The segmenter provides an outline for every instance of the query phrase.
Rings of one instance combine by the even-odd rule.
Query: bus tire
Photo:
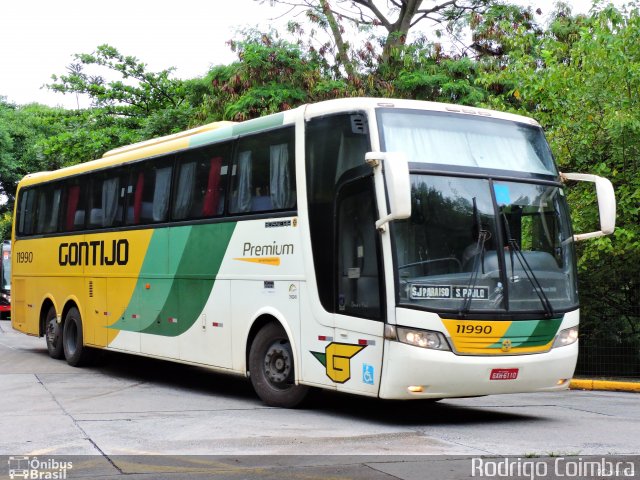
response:
[[[75,367],[79,367],[87,363],[90,355],[90,349],[84,345],[82,321],[77,307],[72,307],[67,313],[64,322],[62,340],[64,355],[68,364]]]
[[[63,343],[62,339],[63,335],[63,325],[58,323],[55,309],[52,305],[45,316],[45,336],[48,353],[51,358],[56,359],[60,359],[64,358]]]
[[[276,407],[291,408],[298,406],[308,393],[309,387],[295,384],[295,376],[294,359],[289,339],[281,326],[275,323],[269,323],[258,332],[251,346],[249,356],[249,366],[250,378],[254,389],[265,404]]]

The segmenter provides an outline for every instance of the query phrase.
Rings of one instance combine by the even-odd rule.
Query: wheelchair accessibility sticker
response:
[[[374,383],[374,367],[375,366],[364,363],[366,364],[363,364],[362,375],[362,379],[363,383],[371,385],[375,384]]]

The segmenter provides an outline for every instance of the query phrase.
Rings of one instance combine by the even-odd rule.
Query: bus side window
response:
[[[123,174],[122,170],[117,170],[108,174],[100,174],[95,176],[92,180],[89,196],[88,217],[87,228],[113,227],[122,225],[122,216],[124,199],[122,194]]]
[[[60,210],[62,189],[60,185],[49,185],[38,188],[37,215],[35,233],[52,233],[58,231],[59,217]]]
[[[30,235],[34,233],[34,229],[33,227],[35,216],[36,196],[37,192],[34,188],[21,191],[19,202],[18,217],[19,218],[17,231],[21,235]]]
[[[64,198],[62,202],[64,209],[62,216],[64,222],[63,226],[65,231],[73,231],[83,229],[85,225],[85,212],[84,208],[85,204],[86,186],[87,181],[85,177],[81,179],[75,179],[68,181],[64,187]]]
[[[230,213],[263,212],[296,208],[295,179],[294,137],[292,127],[287,127],[279,130],[247,137],[240,139],[232,170],[232,194],[230,204]]]
[[[126,223],[130,225],[149,224],[168,221],[170,195],[173,167],[173,155],[162,159],[155,159],[135,164],[130,174],[127,189],[127,196]]]
[[[223,144],[218,144],[201,147],[183,152],[178,156],[178,178],[172,213],[174,220],[194,219],[219,216],[224,212],[225,190],[226,189],[228,164],[231,152],[232,144],[228,142]]]

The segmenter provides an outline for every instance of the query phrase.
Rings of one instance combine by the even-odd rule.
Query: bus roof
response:
[[[295,109],[241,122],[220,121],[208,124],[185,131],[116,148],[106,152],[102,158],[63,168],[58,170],[32,173],[25,176],[20,182],[20,187],[83,173],[88,171],[126,163],[145,158],[156,156],[218,141],[232,138],[236,136],[276,127],[293,121],[296,116],[302,114],[307,118],[359,110],[372,111],[378,108],[400,108],[455,113],[465,115],[475,115],[519,122],[539,126],[537,122],[531,118],[513,114],[459,105],[415,100],[360,97],[329,100],[301,106]]]
[[[510,113],[455,104],[406,99],[357,97],[329,100],[305,106],[305,114],[307,118],[347,111],[364,110],[373,110],[379,108],[389,108],[410,109],[469,115],[474,115],[529,124],[540,127],[539,123],[532,118]]]

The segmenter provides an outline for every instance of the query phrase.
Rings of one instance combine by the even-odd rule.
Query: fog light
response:
[[[421,393],[424,391],[424,387],[422,386],[410,386],[406,389],[411,393]]]

